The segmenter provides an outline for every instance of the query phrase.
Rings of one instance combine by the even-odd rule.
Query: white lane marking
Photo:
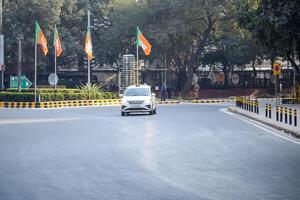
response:
[[[21,124],[38,123],[55,122],[67,121],[76,120],[80,119],[78,118],[53,118],[51,119],[1,119],[0,121],[0,125],[6,125],[17,124]]]
[[[228,111],[227,112],[227,108],[223,108],[223,109],[218,110],[222,112],[223,112],[232,116],[245,122],[250,124],[267,132],[275,136],[279,137],[283,139],[294,143],[300,145],[300,141],[298,139],[294,138],[290,138],[286,135],[282,135],[285,133],[282,133],[276,129],[268,126],[261,123],[245,117],[232,113]]]

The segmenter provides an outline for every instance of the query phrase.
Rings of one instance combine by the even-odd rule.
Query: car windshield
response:
[[[130,88],[126,89],[126,90],[124,94],[124,96],[149,96],[150,94],[150,90],[147,88]]]

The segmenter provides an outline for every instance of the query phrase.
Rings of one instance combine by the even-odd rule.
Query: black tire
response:
[[[152,114],[154,113],[152,109],[149,113],[149,115],[154,115]]]
[[[125,116],[127,114],[125,112],[121,112],[121,116]]]
[[[153,112],[153,114],[157,114],[156,109],[156,107]]]

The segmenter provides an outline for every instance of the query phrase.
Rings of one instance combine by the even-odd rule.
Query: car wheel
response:
[[[156,111],[156,107],[153,112],[153,114],[154,114],[158,113]]]
[[[125,116],[126,113],[125,112],[121,112],[121,116]]]
[[[152,114],[154,113],[152,109],[149,113],[149,115],[154,115]]]

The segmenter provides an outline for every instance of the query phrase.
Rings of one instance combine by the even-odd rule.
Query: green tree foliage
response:
[[[24,39],[23,45],[24,53],[24,63],[27,69],[32,69],[33,67],[32,63],[34,62],[34,43],[35,39],[34,34],[34,23],[36,19],[42,28],[45,35],[49,38],[51,33],[51,29],[53,28],[55,24],[59,22],[60,18],[61,8],[63,4],[62,0],[51,1],[47,0],[34,0],[30,1],[12,0],[4,1],[4,10],[3,8],[4,22],[3,29],[5,37],[5,43],[6,47],[5,56],[8,67],[11,67],[15,65],[17,56],[16,54],[17,50],[17,40],[21,35]],[[47,59],[43,59],[42,61],[44,65],[48,64]]]
[[[266,51],[266,55],[273,61],[279,56],[290,61],[293,66],[299,71],[299,67],[296,63],[292,55],[294,46],[299,52],[300,44],[299,46],[300,40],[299,30],[300,24],[300,1],[296,0],[291,0],[287,1],[283,0],[274,1],[268,0],[252,1],[248,0],[240,1],[240,6],[239,19],[241,26],[245,27],[251,32],[253,37],[264,47]]]
[[[76,1],[72,0],[30,0],[26,1],[16,0],[12,0],[8,1],[4,1],[4,30],[6,49],[6,66],[13,68],[16,66],[17,57],[16,53],[17,47],[17,39],[21,34],[23,37],[23,56],[24,70],[28,72],[33,72],[34,62],[34,42],[35,38],[34,25],[35,20],[38,21],[47,39],[48,43],[49,52],[47,56],[43,56],[38,50],[39,64],[39,70],[44,71],[53,71],[54,50],[52,46],[53,44],[53,32],[55,24],[58,27],[59,33],[62,40],[63,50],[62,56],[58,61],[60,66],[67,68],[71,68],[75,66],[82,66],[84,54],[83,50],[84,46],[84,42],[87,26],[87,10],[90,9],[94,15],[94,17],[101,17],[106,4],[109,3],[105,0],[100,1],[88,0],[80,0]]]
[[[83,67],[85,54],[83,50],[87,24],[87,9],[91,10],[92,35],[94,50],[94,55],[98,63],[115,63],[119,66],[120,54],[135,53],[136,28],[138,25],[153,47],[151,57],[145,57],[141,53],[141,58],[152,60],[158,58],[165,61],[168,67],[176,72],[178,80],[177,87],[179,91],[186,90],[190,87],[194,71],[200,66],[216,64],[225,72],[232,70],[234,66],[242,66],[252,61],[253,69],[256,60],[262,58],[270,58],[274,60],[279,56],[290,61],[294,67],[298,69],[293,53],[293,45],[299,52],[300,0],[280,0],[276,1],[266,0],[141,0],[31,0],[24,1],[17,0],[4,0],[4,27],[6,59],[7,66],[12,68],[16,66],[16,54],[17,44],[16,39],[21,33],[24,37],[23,47],[24,57],[24,68],[29,72],[33,72],[34,54],[34,21],[38,20],[48,40],[49,56],[39,55],[39,70],[52,71],[54,51],[52,45],[54,25],[57,26],[62,40],[63,48],[63,55],[58,61],[63,68]],[[109,17],[109,23],[105,24],[105,17]]]

